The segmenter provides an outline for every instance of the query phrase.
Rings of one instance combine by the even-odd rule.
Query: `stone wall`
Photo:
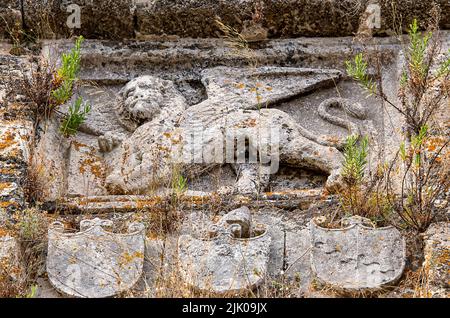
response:
[[[18,26],[31,30],[38,39],[70,36],[74,32],[91,38],[83,43],[80,78],[83,83],[76,92],[93,107],[76,135],[66,139],[59,133],[60,117],[68,112],[69,103],[62,105],[53,119],[35,123],[23,113],[23,104],[4,102],[14,80],[30,71],[30,56],[17,57],[9,54],[13,45],[0,41],[0,209],[12,214],[34,204],[26,201],[26,192],[33,180],[27,172],[36,172],[45,183],[34,182],[42,193],[42,204],[36,212],[48,211],[53,222],[48,229],[45,274],[39,277],[38,297],[44,297],[46,284],[50,293],[83,297],[105,297],[127,292],[136,297],[159,296],[155,276],[164,277],[172,293],[180,284],[215,293],[258,291],[263,295],[263,282],[288,284],[295,296],[326,296],[325,286],[341,291],[374,291],[385,285],[393,286],[410,265],[406,263],[406,246],[403,234],[391,227],[376,228],[371,220],[360,218],[344,218],[340,228],[325,228],[323,217],[338,206],[326,187],[327,175],[333,173],[341,139],[354,132],[371,137],[371,149],[388,161],[397,152],[403,120],[400,115],[366,94],[345,72],[345,62],[363,50],[370,59],[380,54],[384,69],[381,82],[389,99],[395,100],[405,52],[396,37],[373,38],[361,43],[347,36],[355,34],[367,20],[367,5],[379,3],[381,10],[381,26],[374,31],[378,35],[390,34],[395,21],[391,5],[394,1],[405,27],[414,16],[425,22],[431,11],[431,1],[280,0],[0,0],[0,36],[14,37]],[[154,168],[161,170],[168,144],[156,143],[169,137],[175,146],[186,135],[177,132],[197,127],[185,119],[201,113],[200,123],[226,130],[222,118],[230,127],[247,128],[258,126],[264,112],[276,120],[274,125],[285,129],[283,168],[262,188],[239,188],[239,179],[244,176],[245,185],[262,181],[255,177],[256,170],[246,164],[234,168],[218,166],[197,171],[194,165],[181,166],[188,178],[186,190],[180,194],[164,188],[168,183],[161,182],[158,189],[150,189]],[[426,232],[423,272],[429,274],[430,296],[448,297],[448,221]],[[223,40],[215,22],[218,18],[252,40],[250,56],[236,50]],[[43,40],[40,53],[56,60],[73,46],[73,40]],[[124,97],[130,95],[148,108],[154,98],[162,111],[129,123],[135,102]],[[81,28],[72,30],[66,25],[70,3],[81,7]],[[135,168],[138,187],[116,191],[107,185],[126,184],[128,166]],[[18,249],[14,239],[0,236],[0,261]],[[450,3],[446,0],[437,0],[441,7],[443,29],[450,28]],[[178,223],[179,228],[168,231],[159,228],[162,222]],[[442,31],[445,52],[449,47],[450,31]],[[147,134],[155,128],[164,128],[164,133]],[[116,184],[107,181],[108,174],[116,177]],[[14,89],[16,100],[21,100],[19,89]],[[183,113],[165,112],[176,107]],[[370,66],[367,73],[374,75],[377,71]],[[173,274],[179,284],[170,285]],[[233,286],[237,269],[239,283]],[[137,150],[130,156],[126,155],[128,149]],[[247,280],[246,265],[252,276]],[[119,170],[119,178],[111,173]],[[403,293],[401,284],[396,290]]]
[[[20,71],[24,68],[25,59],[2,54],[2,46],[0,46],[0,153],[0,208],[11,213],[25,207],[25,195],[24,191],[27,175],[27,169],[30,156],[30,150],[29,143],[33,135],[33,122],[24,113],[19,104],[10,103],[8,106],[4,100],[5,96],[11,87],[14,80],[21,75]]]
[[[375,33],[379,35],[393,34],[394,25],[401,21],[402,27],[406,28],[414,17],[424,22],[430,17],[433,1],[391,0],[292,0],[288,1],[274,0],[198,0],[194,1],[176,0],[153,1],[147,0],[38,0],[1,0],[0,5],[0,15],[6,19],[0,19],[0,35],[6,36],[9,32],[5,25],[5,20],[9,27],[16,21],[21,21],[39,37],[67,36],[71,34],[82,34],[89,38],[105,38],[109,39],[138,38],[153,35],[174,35],[182,37],[218,37],[221,33],[214,20],[219,19],[224,23],[250,36],[267,36],[271,38],[309,36],[351,36],[357,32],[362,21],[366,18],[368,5],[378,5],[381,13],[380,25],[375,28]],[[450,27],[450,3],[446,0],[435,0],[441,10],[441,28],[445,29]],[[70,5],[79,5],[81,28],[70,29],[67,25],[67,19],[74,11]]]

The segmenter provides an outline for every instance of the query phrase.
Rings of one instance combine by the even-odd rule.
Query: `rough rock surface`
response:
[[[394,9],[390,0],[369,1],[353,0],[342,1],[338,0],[297,0],[287,1],[265,0],[198,0],[194,1],[176,0],[155,1],[151,0],[73,0],[69,1],[53,0],[42,1],[24,0],[23,7],[25,26],[36,31],[39,35],[50,38],[53,34],[67,35],[73,32],[82,34],[88,37],[119,39],[136,37],[140,38],[150,35],[175,35],[183,37],[216,37],[222,34],[214,20],[218,19],[241,32],[248,40],[261,39],[267,37],[330,36],[349,36],[355,34],[366,17],[366,10],[371,3],[379,5],[381,14],[380,25],[373,32],[377,34],[391,34],[395,24],[402,20],[404,30],[415,16],[423,21],[429,18],[433,1],[422,1],[398,0]],[[442,11],[441,27],[450,27],[450,4],[445,0],[436,0]],[[80,9],[81,27],[72,29],[65,23],[73,13],[73,9],[68,5],[78,5]],[[18,0],[7,0],[0,3],[0,12],[5,11],[8,18],[12,14],[4,8],[18,7]],[[394,13],[401,15],[402,19],[394,17]]]
[[[253,214],[254,221],[266,224],[268,227],[268,234],[272,237],[268,270],[269,280],[276,282],[281,279],[286,283],[288,283],[296,295],[308,297],[311,287],[312,277],[310,260],[311,242],[309,229],[307,225],[309,217],[305,217],[305,213],[299,210],[291,211],[285,211],[272,208],[264,208]]]
[[[425,247],[424,251],[425,259],[423,266],[423,272],[427,280],[429,294],[426,296],[450,298],[450,225],[447,221],[438,223],[432,224],[425,234]]]
[[[105,171],[97,143],[90,143],[90,140],[84,140],[82,132],[78,136],[77,141],[71,143],[69,153],[70,151],[70,160],[67,168],[70,178],[68,178],[67,195],[70,196],[75,196],[98,195],[102,194],[105,175]]]
[[[311,267],[318,280],[337,288],[346,290],[371,289],[377,289],[384,285],[397,281],[402,275],[405,265],[405,241],[398,230],[392,227],[376,228],[366,226],[363,218],[353,218],[343,228],[335,229],[323,228],[316,224],[317,220],[313,219],[310,224],[311,238]]]
[[[0,128],[0,207],[10,212],[12,212],[25,206],[24,190],[27,174],[27,169],[30,157],[29,141],[30,141],[34,130],[31,122],[26,120],[16,120],[10,121],[2,120],[2,125]]]
[[[3,160],[9,160],[20,163],[28,163],[30,156],[30,151],[28,141],[33,130],[32,123],[28,121],[14,120],[16,121],[3,121],[0,130],[0,158]]]
[[[1,236],[0,239],[0,259],[3,263],[4,259],[10,260],[7,262],[9,263],[16,263],[18,260],[18,244],[15,238],[12,237],[8,235],[6,236]]]
[[[278,1],[270,0],[229,0],[225,1],[205,0],[197,1],[167,0],[158,2],[145,1],[136,11],[138,30],[141,34],[174,34],[184,37],[209,37],[221,34],[219,29],[215,23],[216,18],[245,34],[249,34],[248,39],[253,40],[252,27],[259,24],[267,32],[269,37],[326,36],[350,36],[357,32],[367,7],[371,3],[379,4],[381,15],[380,28],[373,31],[381,34],[392,31],[395,20],[391,2],[386,0],[376,1],[363,1],[357,0],[343,1],[335,0],[331,1],[315,0]],[[421,2],[402,0],[396,2],[397,13],[402,15],[405,29],[415,16],[423,20],[429,17],[432,1]],[[436,1],[441,5],[444,15],[442,26],[450,26],[450,5],[444,0]]]
[[[11,90],[16,94],[20,94],[20,93],[11,88],[15,85],[15,81],[22,76],[22,72],[24,69],[28,69],[27,61],[27,57],[19,57],[8,54],[12,47],[12,45],[9,45],[4,42],[0,42],[0,113],[2,117],[6,115],[12,117],[10,113],[10,109],[6,109],[6,96]]]
[[[34,150],[34,154],[32,160],[32,166],[40,172],[37,177],[37,181],[42,187],[42,196],[46,198],[49,201],[54,201],[67,195],[68,190],[67,188],[69,184],[67,178],[68,165],[65,158],[70,148],[70,142],[60,134],[59,128],[60,124],[59,120],[54,118],[45,122],[41,128],[44,132],[41,135],[38,143]]]
[[[196,211],[198,212],[193,212],[188,215],[183,222],[180,231],[180,235],[188,235],[192,236],[196,238],[208,238],[210,234],[210,231],[214,223],[209,216],[204,213]]]
[[[50,38],[57,35],[66,37],[72,33],[79,33],[90,38],[101,38],[116,39],[131,38],[134,36],[133,23],[133,0],[97,0],[93,1],[85,0],[73,0],[69,1],[55,0],[38,1],[32,0],[23,0],[24,14],[24,22],[28,29],[32,29],[43,38]],[[75,21],[68,18],[74,13],[74,9],[69,8],[69,5],[78,5],[80,9],[80,28],[69,28],[67,21]]]
[[[22,27],[22,17],[20,5],[20,0],[0,0],[0,39],[5,38],[13,38],[18,36],[20,31]]]
[[[117,234],[106,231],[103,227],[112,227],[112,221],[95,219],[80,221],[80,233],[64,233],[64,225],[57,221],[49,227],[48,240],[47,272],[50,281],[56,289],[68,295],[79,297],[109,297],[132,288],[137,282],[142,274],[145,249],[144,236],[143,232],[144,228],[142,224],[131,223],[126,234]]]
[[[20,252],[19,245],[16,239],[13,237],[8,235],[4,236],[0,236],[0,279],[5,280],[12,280],[13,282],[21,275],[23,271],[23,267],[20,261]]]
[[[178,240],[178,247],[179,269],[185,282],[201,290],[212,291],[218,293],[237,293],[255,288],[264,281],[269,261],[271,238],[267,233],[265,227],[253,233],[251,237],[234,237],[233,233],[242,234],[241,224],[248,222],[248,216],[240,218],[236,216],[245,212],[241,209],[238,213],[232,213],[235,217],[231,217],[227,220],[235,219],[236,223],[230,223],[224,219],[219,221],[214,229],[216,235],[211,238],[196,238],[190,235],[181,235]],[[234,226],[239,227],[239,231],[235,230]],[[227,222],[227,227],[222,227]]]
[[[21,93],[13,89],[15,81],[22,76],[22,70],[27,67],[27,58],[13,56],[7,53],[11,46],[4,45],[4,43],[0,43],[0,149],[0,209],[4,209],[8,212],[13,212],[25,206],[24,187],[26,183],[28,165],[30,160],[31,148],[30,143],[34,133],[33,123],[30,119],[22,104],[14,102]]]

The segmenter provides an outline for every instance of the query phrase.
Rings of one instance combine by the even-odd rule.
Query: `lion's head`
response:
[[[172,108],[174,112],[180,111],[180,108],[185,108],[185,103],[184,98],[175,87],[172,81],[162,79],[149,75],[136,78],[126,84],[126,85],[119,93],[119,100],[117,110],[117,114],[120,121],[128,130],[133,131],[139,126],[160,116],[162,112],[170,114]]]

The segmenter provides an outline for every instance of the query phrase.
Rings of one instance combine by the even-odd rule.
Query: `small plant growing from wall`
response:
[[[78,76],[81,66],[81,48],[84,38],[81,36],[76,39],[74,47],[67,53],[63,53],[61,57],[61,65],[58,69],[46,61],[39,63],[33,69],[29,75],[23,72],[23,78],[18,82],[19,89],[25,96],[34,115],[37,125],[40,120],[49,118],[55,113],[63,117],[60,130],[66,137],[75,134],[74,129],[77,130],[79,126],[86,118],[87,113],[91,110],[88,104],[82,106],[83,103],[81,97],[77,97],[74,104],[69,107],[69,111],[67,115],[60,112],[60,107],[68,102],[73,97],[78,80]]]
[[[70,105],[68,114],[66,116],[62,121],[60,128],[61,133],[66,137],[68,137],[77,133],[79,127],[86,119],[87,114],[90,112],[91,108],[90,104],[88,103],[83,104],[83,100],[82,97],[78,97],[73,105]]]
[[[405,56],[405,62],[402,74],[399,80],[398,101],[390,100],[383,91],[381,80],[381,73],[379,65],[375,81],[370,77],[368,71],[368,62],[362,53],[355,56],[353,61],[346,61],[348,75],[358,82],[369,94],[375,96],[400,113],[404,120],[405,126],[403,130],[404,142],[400,145],[395,159],[386,170],[385,191],[391,193],[388,197],[400,221],[393,221],[394,225],[403,228],[412,228],[420,232],[424,232],[442,211],[436,204],[449,190],[450,181],[449,156],[448,145],[450,141],[448,134],[441,132],[435,124],[434,116],[447,105],[447,99],[450,95],[450,49],[439,63],[440,47],[437,23],[432,24],[428,32],[421,34],[417,20],[413,20],[410,25],[408,45],[404,48]],[[396,200],[392,199],[397,191],[393,191],[392,180],[393,166],[400,156],[401,161],[400,184],[400,192]]]
[[[54,85],[59,88],[52,91],[52,100],[54,105],[61,105],[67,103],[73,95],[75,87],[80,69],[81,57],[81,45],[85,39],[81,36],[75,41],[75,45],[69,53],[63,53],[61,59],[62,66],[58,69],[54,78]],[[76,134],[80,125],[86,120],[86,116],[90,112],[91,108],[89,103],[83,103],[82,97],[78,96],[74,103],[69,106],[68,114],[65,115],[61,123],[60,130],[65,137],[68,137]]]
[[[386,218],[392,212],[392,206],[387,198],[387,194],[380,190],[380,182],[383,176],[383,167],[378,167],[377,172],[368,174],[367,164],[368,166],[369,140],[367,136],[362,137],[351,135],[346,140],[344,147],[344,158],[342,170],[342,174],[344,187],[339,193],[339,197],[342,210],[345,214],[350,216],[357,215],[371,219],[375,224],[380,223],[384,223]]]
[[[348,211],[352,214],[355,215],[362,212],[360,209],[362,204],[361,200],[364,200],[361,195],[367,161],[368,142],[368,138],[364,137],[361,141],[360,145],[357,144],[358,140],[358,136],[354,136],[352,135],[347,138],[344,150],[343,177],[346,188],[342,193],[342,202],[344,210]]]
[[[172,170],[171,187],[172,191],[172,202],[171,202],[173,207],[177,207],[178,204],[180,199],[188,189],[188,183],[186,178],[181,174],[180,169],[177,165],[174,165],[173,169]]]
[[[55,89],[52,90],[52,103],[55,105],[61,105],[65,103],[72,97],[75,83],[80,70],[81,54],[81,45],[84,40],[82,36],[79,36],[75,42],[75,45],[69,53],[63,53],[61,57],[61,67],[59,68],[54,76],[54,80],[53,82]]]

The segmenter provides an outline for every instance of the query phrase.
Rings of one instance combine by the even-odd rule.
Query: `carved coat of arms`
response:
[[[391,226],[380,228],[369,226],[370,220],[358,217],[352,217],[345,222],[342,228],[334,229],[326,228],[319,226],[314,218],[310,223],[311,243],[311,264],[314,274],[320,281],[341,289],[375,289],[398,280],[402,275],[405,265],[405,242],[399,231]]]
[[[212,238],[200,238],[189,235],[181,235],[178,241],[179,268],[182,276],[186,283],[200,290],[205,290],[217,293],[234,293],[255,288],[264,281],[267,271],[270,250],[271,236],[267,233],[266,226],[262,224],[256,224],[255,229],[251,227],[248,209],[241,208],[224,216],[218,224],[211,227]]]
[[[112,221],[96,219],[92,220],[84,220],[80,222],[80,233],[65,233],[63,223],[55,222],[49,227],[48,236],[48,246],[47,269],[49,280],[56,289],[70,296],[94,298],[109,297],[133,287],[142,275],[145,248],[144,237],[144,226],[139,223],[132,223],[128,228],[128,233],[118,234],[107,231],[103,228],[112,226]]]

